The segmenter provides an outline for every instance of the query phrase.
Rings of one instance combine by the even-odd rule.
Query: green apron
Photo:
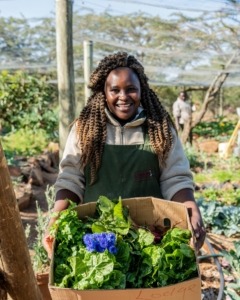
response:
[[[98,200],[99,196],[105,196],[112,200],[117,199],[121,197],[122,199],[126,198],[150,196],[162,198],[159,181],[160,176],[160,172],[158,158],[151,146],[149,141],[148,134],[145,133],[144,144],[138,145],[110,145],[106,144],[104,147],[101,166],[97,174],[97,180],[94,184],[90,186],[90,169],[88,165],[85,169],[86,187],[83,202],[94,202]]]

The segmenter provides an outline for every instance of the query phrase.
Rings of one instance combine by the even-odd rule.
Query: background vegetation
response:
[[[94,44],[94,68],[102,57],[114,51],[123,50],[133,54],[142,62],[148,75],[150,84],[170,113],[174,102],[180,90],[186,90],[192,103],[196,104],[197,112],[203,112],[193,130],[193,135],[199,139],[215,139],[219,141],[228,141],[237,122],[236,109],[239,105],[240,88],[239,83],[240,66],[239,55],[240,35],[239,6],[238,1],[226,1],[230,9],[219,12],[205,12],[192,19],[178,12],[170,21],[140,13],[117,16],[108,13],[96,14],[92,12],[84,14],[75,13],[73,22],[76,107],[76,115],[78,115],[84,104],[83,67],[83,40],[92,40]],[[14,155],[32,156],[41,153],[50,141],[58,141],[58,112],[56,68],[55,18],[46,18],[33,22],[23,18],[8,18],[0,17],[0,66],[2,71],[0,75],[0,136],[9,164],[14,163]],[[239,208],[240,200],[239,187],[240,183],[239,158],[233,157],[224,161],[216,155],[210,156],[192,147],[187,147],[186,151],[198,189],[195,194],[207,227],[209,231],[228,236],[240,237],[240,213]],[[46,220],[38,209],[39,219],[38,238],[34,246],[37,253],[35,267],[40,268],[42,262],[47,259],[41,245],[42,226]],[[225,254],[232,263],[232,267],[236,272],[234,289],[239,292],[239,245],[236,243],[236,250]],[[226,188],[226,183],[232,183],[230,187]],[[214,87],[209,94],[210,87]]]

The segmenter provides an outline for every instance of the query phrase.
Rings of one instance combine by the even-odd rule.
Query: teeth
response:
[[[128,107],[132,104],[117,104],[118,107]]]

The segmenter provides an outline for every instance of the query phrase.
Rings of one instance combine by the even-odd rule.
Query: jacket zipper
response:
[[[124,131],[124,127],[121,127],[121,140],[120,141],[121,145],[123,145],[123,141]]]

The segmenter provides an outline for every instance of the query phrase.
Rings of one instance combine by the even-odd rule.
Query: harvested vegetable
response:
[[[55,235],[56,243],[54,257],[54,279],[55,285],[64,288],[70,288],[82,290],[89,289],[114,289],[137,288],[145,288],[160,287],[184,281],[198,276],[197,271],[195,252],[190,246],[191,231],[187,229],[171,228],[163,235],[156,231],[156,227],[152,232],[149,228],[135,224],[131,219],[127,207],[122,205],[122,200],[112,201],[102,195],[98,200],[96,206],[96,216],[92,218],[88,217],[82,220],[78,219],[77,213],[72,206],[69,209],[62,211],[52,230]]]

